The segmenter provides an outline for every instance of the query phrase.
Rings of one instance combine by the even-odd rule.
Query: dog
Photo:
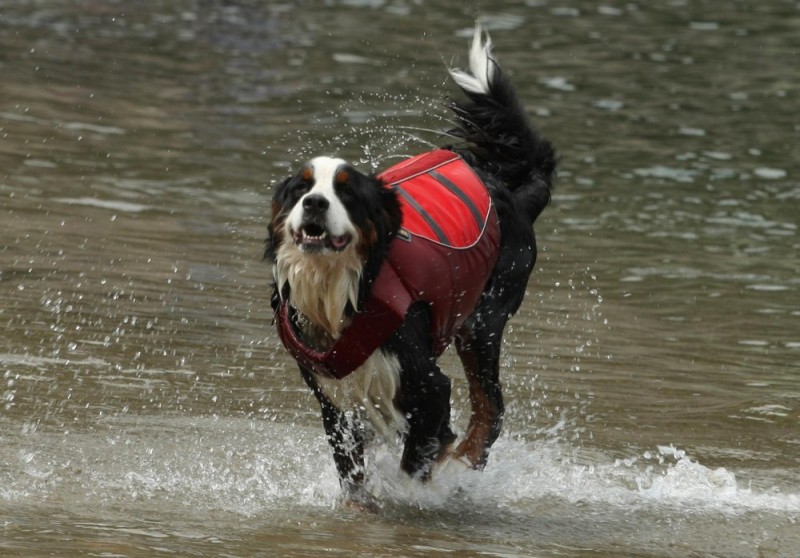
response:
[[[329,156],[317,156],[274,188],[265,257],[272,267],[272,305],[279,337],[297,362],[303,378],[320,404],[323,424],[346,500],[356,502],[365,499],[365,445],[377,435],[404,441],[400,467],[409,477],[427,482],[436,466],[453,459],[479,471],[485,467],[491,446],[500,434],[504,411],[498,363],[505,324],[520,307],[537,254],[533,223],[550,201],[557,162],[554,146],[531,126],[511,84],[495,60],[489,35],[477,24],[469,52],[469,70],[448,70],[465,99],[448,101],[457,127],[446,132],[456,143],[408,159],[375,176],[363,173],[344,160]],[[437,366],[437,358],[453,340],[468,382],[471,413],[466,435],[459,444],[450,423],[451,381]]]

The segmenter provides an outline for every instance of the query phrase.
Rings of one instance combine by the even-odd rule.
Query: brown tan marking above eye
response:
[[[343,169],[344,170],[339,170],[335,176],[335,182],[338,184],[346,184],[349,180],[350,176],[348,171]]]
[[[313,181],[314,177],[313,169],[309,166],[306,166],[301,172],[301,177],[303,181],[309,182],[309,183]]]

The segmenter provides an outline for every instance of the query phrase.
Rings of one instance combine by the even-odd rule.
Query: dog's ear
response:
[[[282,235],[282,224],[285,217],[284,207],[288,194],[288,186],[294,177],[290,177],[285,179],[274,188],[273,195],[270,220],[267,226],[267,236],[265,240],[265,248],[264,259],[270,262],[274,263],[277,249],[283,240]]]
[[[289,183],[296,177],[288,177],[282,181],[276,186],[273,188],[272,209],[272,219],[274,220],[277,215],[281,212],[287,200],[289,192]]]
[[[271,220],[267,226],[267,235],[265,241],[265,249],[263,259],[271,263],[275,263],[277,248],[280,243],[276,241],[274,229],[275,229],[274,225],[275,221]]]
[[[381,183],[381,202],[383,213],[384,225],[386,229],[386,233],[390,239],[395,237],[402,224],[402,211],[397,192],[392,188]]]
[[[377,178],[370,177],[378,194],[377,199],[373,197],[373,204],[376,199],[379,206],[374,214],[380,217],[376,220],[370,220],[368,229],[371,233],[370,242],[364,243],[370,247],[365,256],[365,262],[359,291],[358,310],[362,310],[367,296],[379,272],[390,244],[400,229],[402,222],[402,215],[401,208],[397,193]]]

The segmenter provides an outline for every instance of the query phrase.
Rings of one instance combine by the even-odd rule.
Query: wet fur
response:
[[[506,322],[520,306],[537,254],[532,224],[549,201],[556,161],[554,149],[529,123],[513,89],[495,61],[488,38],[477,27],[470,54],[470,70],[450,72],[468,101],[450,101],[457,125],[450,134],[462,140],[462,145],[447,147],[462,156],[487,184],[501,225],[498,261],[474,310],[454,339],[469,385],[471,416],[465,438],[453,448],[456,437],[450,426],[450,380],[437,366],[430,330],[430,309],[423,303],[412,304],[401,327],[365,364],[344,380],[323,379],[301,365],[301,374],[319,401],[324,425],[343,488],[350,499],[363,499],[364,449],[371,427],[389,437],[397,427],[406,440],[400,467],[414,478],[428,479],[435,464],[451,456],[478,470],[485,466],[490,447],[500,433],[504,408],[499,373],[501,341]],[[287,299],[302,318],[296,324],[309,343],[329,347],[363,303],[401,223],[400,206],[395,194],[374,177],[363,174],[347,164],[315,159],[322,172],[307,166],[275,188],[266,257],[274,266],[273,306]],[[314,181],[323,176],[332,183],[323,185],[345,206],[355,234],[350,244],[339,252],[296,244],[301,235],[288,224],[291,212],[311,196],[324,190]]]

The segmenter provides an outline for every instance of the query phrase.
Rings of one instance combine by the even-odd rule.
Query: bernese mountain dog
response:
[[[426,482],[437,465],[452,459],[478,471],[485,466],[490,448],[500,433],[504,410],[499,370],[501,342],[506,323],[521,305],[537,254],[533,223],[549,202],[556,165],[555,149],[530,125],[519,99],[495,60],[489,35],[477,25],[469,54],[469,70],[449,70],[466,100],[449,100],[457,128],[446,132],[457,143],[408,159],[376,175],[364,174],[340,157],[316,156],[275,188],[265,257],[271,264],[274,279],[272,301],[279,338],[300,366],[300,372],[321,406],[323,424],[347,501],[365,501],[365,445],[376,436],[404,440],[400,468],[409,476]],[[467,431],[459,444],[450,423],[451,380],[437,366],[437,359],[453,339],[468,382],[471,413]]]

